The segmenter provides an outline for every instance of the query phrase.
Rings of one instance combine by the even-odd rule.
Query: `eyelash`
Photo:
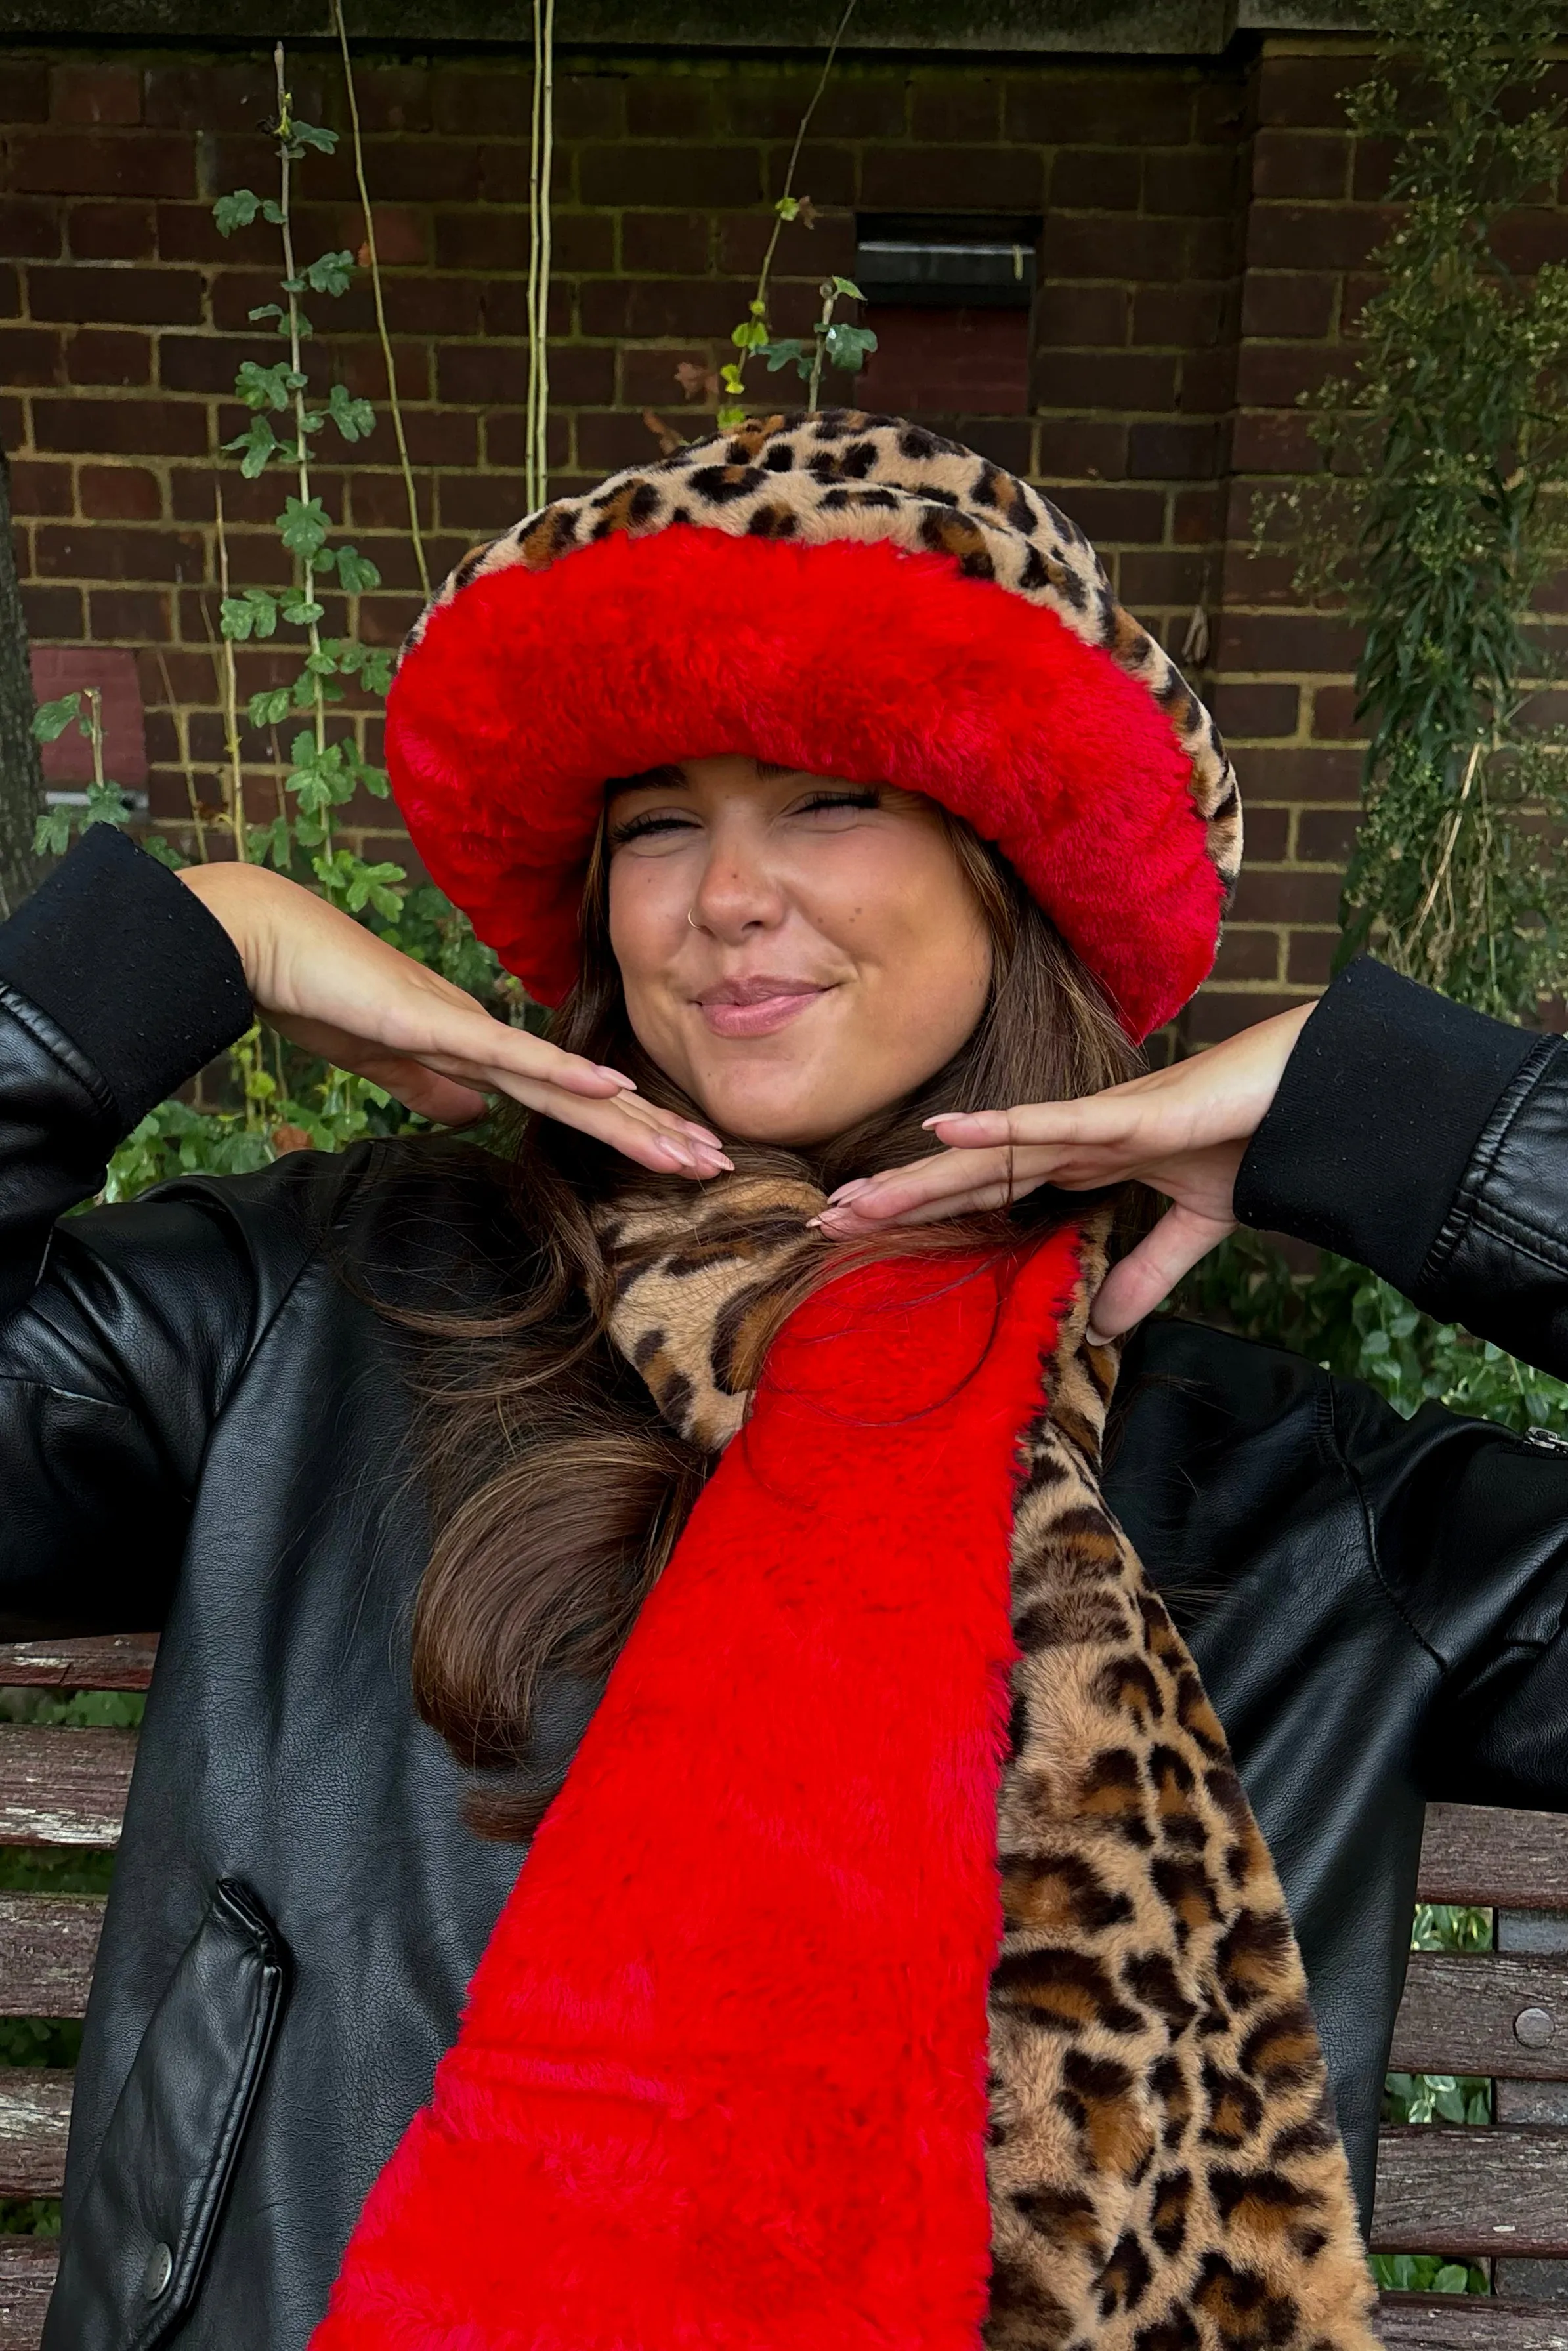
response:
[[[610,846],[612,851],[640,837],[648,837],[662,831],[681,828],[686,820],[677,817],[651,812],[645,816],[630,820],[622,826],[615,828],[611,834]],[[873,810],[880,802],[874,788],[868,787],[860,789],[813,795],[798,813],[805,813],[825,809],[843,807]]]

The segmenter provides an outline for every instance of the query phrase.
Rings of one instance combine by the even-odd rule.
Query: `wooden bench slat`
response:
[[[1422,1952],[1412,1954],[1404,1998],[1397,2016],[1390,2064],[1397,2069],[1417,2073],[1466,2074],[1544,2081],[1568,2080],[1568,1959],[1498,1953],[1469,1955]],[[1520,2018],[1529,2018],[1522,2033],[1515,2031]]]
[[[36,1687],[99,1690],[144,1690],[149,1685],[159,1642],[155,1634],[99,1635],[78,1638],[0,1643],[0,1687]]]
[[[1432,1804],[1427,1808],[1416,1895],[1421,1901],[1538,1909],[1568,1909],[1568,1814],[1446,1804]]]
[[[1546,2129],[1428,2126],[1387,2126],[1379,2133],[1379,2157],[1371,2242],[1374,2252],[1438,2252],[1474,2258],[1502,2253],[1552,2257],[1568,2255],[1568,2199],[1563,2191],[1565,2148],[1563,2133]]]
[[[57,2240],[44,2237],[0,2236],[0,2351],[38,2351],[45,2314],[57,2272],[58,2254]]]
[[[0,1892],[0,2015],[48,2019],[78,2018],[84,2014],[103,1920],[104,1900],[94,1896],[54,1896]]]
[[[66,1728],[0,1723],[0,1845],[68,1845],[108,1848],[118,1844],[136,1744],[136,1734],[129,1729]]]
[[[54,2197],[61,2193],[74,2075],[66,2069],[40,2068],[0,2068],[0,2197]]]
[[[1375,2330],[1386,2351],[1568,2351],[1568,2310],[1507,2303],[1482,2296],[1461,2294],[1432,2295],[1384,2294],[1379,2301]]]

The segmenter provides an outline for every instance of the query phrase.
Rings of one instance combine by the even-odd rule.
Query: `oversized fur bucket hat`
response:
[[[412,632],[388,705],[388,763],[398,803],[432,875],[538,1001],[557,1003],[576,976],[580,895],[608,779],[685,758],[736,753],[858,783],[886,782],[932,797],[998,845],[1106,990],[1129,1034],[1139,1040],[1178,1009],[1208,971],[1241,847],[1237,782],[1213,721],[1159,645],[1118,605],[1083,535],[1039,492],[964,447],[896,419],[841,411],[759,420],[552,504],[463,560]]]

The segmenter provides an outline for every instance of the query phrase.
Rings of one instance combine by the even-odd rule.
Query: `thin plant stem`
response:
[[[808,131],[827,86],[836,57],[857,5],[857,0],[846,0],[846,4],[827,51],[816,86],[800,120],[791,149],[779,203],[787,201],[794,194],[794,179]],[[781,230],[786,219],[776,203],[774,223],[761,265],[755,300],[765,305],[770,274]]]
[[[174,726],[200,864],[208,862],[205,830],[190,751],[188,716],[177,707],[166,657],[162,648],[158,647],[156,655],[167,705]],[[210,633],[211,624],[203,604],[204,620]]]
[[[302,507],[310,506],[311,491],[302,364],[302,341],[290,204],[291,172],[287,145],[291,131],[290,98],[285,80],[285,49],[281,41],[275,46],[275,67],[278,110],[277,135],[279,151],[281,235],[284,251],[291,369],[296,381],[294,397],[298,496]],[[319,662],[321,647],[319,621],[311,620],[307,625],[312,664],[314,735],[319,755],[326,747],[326,703]],[[296,576],[300,580],[303,600],[314,605],[314,573],[308,558],[298,558]],[[325,807],[320,815],[323,856],[331,855],[331,822]]]
[[[95,787],[104,789],[106,780],[103,752],[103,731],[101,711],[101,695],[98,688],[89,684],[84,690],[89,706],[89,734]]]
[[[220,636],[223,661],[225,742],[230,768],[229,819],[236,862],[248,862],[248,843],[240,744],[236,665],[233,642],[226,634]],[[221,598],[227,600],[230,585],[228,553],[221,485],[215,485],[216,531]]]
[[[525,498],[531,511],[544,505],[548,495],[548,422],[549,402],[548,335],[549,287],[552,252],[550,205],[553,161],[553,86],[554,0],[533,0],[533,78],[530,130],[530,233],[528,295],[528,368],[525,434]]]
[[[431,583],[420,523],[415,484],[407,444],[386,315],[373,215],[366,176],[360,113],[341,0],[331,0],[331,11],[341,53],[350,114],[355,173],[365,225],[365,238],[379,338],[385,369],[389,405],[407,499],[410,535],[423,596],[430,598]]]
[[[1412,947],[1424,928],[1447,874],[1464,820],[1465,805],[1469,796],[1484,746],[1479,740],[1472,747],[1439,863],[1410,935]]]

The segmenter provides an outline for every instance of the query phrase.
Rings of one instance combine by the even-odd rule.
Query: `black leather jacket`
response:
[[[518,1858],[462,1828],[459,1771],[412,1711],[406,1647],[427,1535],[409,1453],[403,1340],[364,1294],[477,1299],[506,1278],[511,1243],[484,1160],[456,1145],[371,1144],[332,1159],[301,1153],[253,1177],[180,1182],[135,1205],[55,1220],[99,1186],[104,1155],[139,1114],[235,1034],[250,1014],[236,961],[217,925],[161,868],[100,831],[0,934],[0,1605],[16,1627],[163,1629],[86,2033],[72,2127],[63,2262],[46,2340],[50,2351],[300,2351],[368,2188],[427,2088]],[[1429,1795],[1568,1809],[1568,1460],[1497,1428],[1427,1410],[1411,1422],[1291,1354],[1162,1320],[1130,1349],[1110,1492],[1154,1578],[1178,1605],[1290,1897],[1361,2191],[1369,2191],[1379,2084],[1402,1978],[1423,1803]],[[1338,983],[1310,1024],[1244,1173],[1246,1214],[1355,1250],[1435,1308],[1568,1371],[1568,1234],[1563,1218],[1568,1048],[1494,1027],[1364,966]],[[143,2294],[157,2246],[175,2256],[163,2293]],[[561,1692],[556,1729],[568,1750],[581,1727]]]

